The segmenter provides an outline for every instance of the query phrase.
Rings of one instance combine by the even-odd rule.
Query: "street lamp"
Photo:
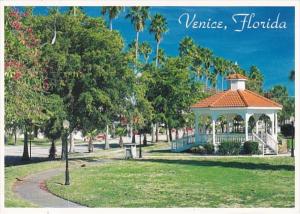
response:
[[[64,120],[63,122],[64,136],[65,149],[66,161],[65,179],[65,185],[70,185],[69,178],[68,160],[68,145],[67,141],[68,131],[70,124],[68,120]]]
[[[294,121],[291,121],[292,127],[292,137],[291,152],[291,157],[294,157],[294,140],[295,134]]]

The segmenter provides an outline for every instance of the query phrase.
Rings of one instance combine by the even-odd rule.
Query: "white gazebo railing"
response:
[[[171,150],[175,152],[180,152],[188,149],[194,146],[196,146],[195,140],[195,136],[193,135],[189,135],[185,136],[179,139],[175,140],[171,142]]]
[[[265,141],[268,146],[277,154],[278,154],[278,144],[277,142],[270,134],[266,133],[266,139]]]
[[[263,140],[257,135],[254,133],[253,132],[250,138],[249,137],[250,140],[258,142],[259,144],[260,149],[263,155],[264,155],[264,149],[265,145],[263,144],[265,144]]]
[[[190,149],[190,148],[208,143],[212,143],[213,135],[211,134],[205,134],[203,133],[199,135],[199,139],[195,140],[195,135],[188,135],[176,140],[172,141],[171,144],[171,150],[175,152],[181,152]],[[269,149],[273,150],[275,154],[278,154],[278,144],[277,142],[271,135],[267,134],[261,134],[259,137],[257,134],[253,133],[249,133],[248,138],[248,140],[255,141],[259,143],[259,148],[264,156],[265,152],[265,149]],[[216,137],[215,147],[216,146],[217,147],[220,143],[225,141],[234,142],[240,142],[243,144],[246,140],[245,135],[242,133],[217,133],[215,137]]]

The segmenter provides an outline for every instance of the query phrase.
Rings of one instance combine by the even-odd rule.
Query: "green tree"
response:
[[[32,126],[38,126],[49,118],[47,114],[47,98],[45,95],[45,91],[47,91],[47,80],[44,76],[44,65],[40,59],[41,53],[39,49],[40,42],[32,27],[30,10],[22,15],[16,9],[9,7],[5,7],[5,70],[4,74],[5,82],[5,124],[6,132],[11,127],[17,124],[19,128],[23,130],[24,136],[23,160],[29,160],[28,147],[28,136]]]

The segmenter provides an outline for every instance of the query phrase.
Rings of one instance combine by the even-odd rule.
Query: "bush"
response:
[[[213,154],[214,152],[214,145],[210,143],[208,143],[204,145],[205,153],[208,154]]]
[[[197,147],[193,147],[188,150],[188,152],[193,153],[202,154],[206,154],[207,153],[205,148],[202,146],[195,146]]]
[[[226,141],[222,142],[219,146],[219,153],[222,155],[238,155],[240,153],[241,147],[241,143],[239,142],[235,142]]]
[[[244,141],[243,150],[245,154],[258,154],[259,152],[259,143],[255,141],[246,141],[245,143]]]
[[[281,132],[283,136],[288,137],[293,137],[294,135],[294,126],[290,124],[285,124],[281,126]]]

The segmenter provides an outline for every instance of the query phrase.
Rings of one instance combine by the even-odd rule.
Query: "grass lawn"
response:
[[[122,161],[116,161],[100,165],[88,165],[85,167],[71,170],[71,186],[64,186],[58,183],[63,183],[64,174],[51,178],[47,183],[49,190],[62,197],[89,207],[294,207],[294,159],[287,157],[241,157],[204,158],[198,157],[170,157],[166,158],[162,157],[153,157],[142,160]]]
[[[36,207],[35,205],[16,196],[12,191],[13,185],[17,180],[17,178],[22,178],[26,176],[30,175],[34,173],[52,168],[59,167],[63,166],[64,162],[58,161],[51,161],[53,162],[48,162],[36,163],[25,165],[15,166],[5,167],[5,207]]]

